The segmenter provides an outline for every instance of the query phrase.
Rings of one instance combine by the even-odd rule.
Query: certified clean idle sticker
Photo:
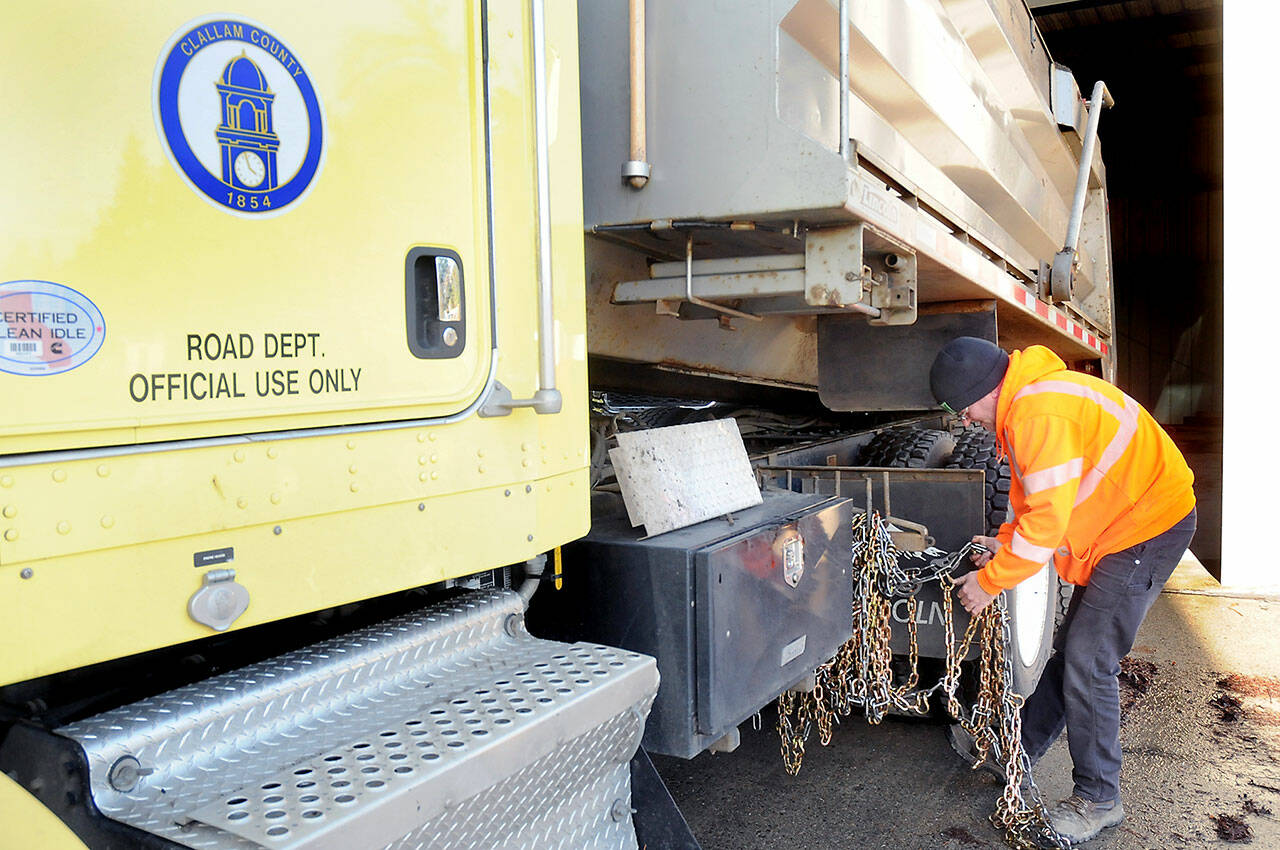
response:
[[[33,280],[17,280],[0,283],[0,371],[16,375],[37,376],[58,374],[78,367],[94,356],[101,347],[105,337],[105,324],[102,314],[90,299],[75,289],[56,283]]]
[[[215,205],[242,217],[260,218],[278,214],[305,195],[322,167],[324,148],[323,118],[319,99],[302,61],[274,32],[246,20],[219,16],[190,23],[177,31],[162,50],[153,85],[156,126],[174,165],[192,188]]]

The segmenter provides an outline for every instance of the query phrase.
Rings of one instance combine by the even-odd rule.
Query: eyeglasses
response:
[[[969,406],[958,412],[945,402],[940,402],[940,406],[947,412],[953,415],[957,416],[963,420],[969,419]]]

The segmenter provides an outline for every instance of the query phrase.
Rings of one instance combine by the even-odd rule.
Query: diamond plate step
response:
[[[634,848],[628,764],[638,745],[659,680],[653,658],[597,645],[561,643],[534,638],[524,630],[521,600],[514,593],[481,592],[74,723],[56,731],[82,745],[88,759],[94,801],[104,815],[192,848],[410,848],[493,847]]]

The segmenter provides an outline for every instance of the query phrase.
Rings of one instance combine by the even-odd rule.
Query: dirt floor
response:
[[[1121,680],[1124,702],[1122,796],[1129,817],[1085,846],[1099,850],[1155,850],[1248,845],[1280,849],[1280,597],[1239,598],[1214,590],[1203,574],[1181,568],[1144,623]],[[838,850],[932,848],[964,850],[1005,846],[988,820],[1001,786],[987,773],[970,771],[948,747],[941,724],[894,718],[874,727],[861,722],[845,722],[826,749],[812,736],[800,775],[790,778],[782,768],[773,711],[763,712],[759,731],[744,724],[740,749],[728,755],[703,754],[690,761],[653,758],[704,850]],[[1034,777],[1050,803],[1071,793],[1070,763],[1065,740],[1059,741],[1037,767]]]

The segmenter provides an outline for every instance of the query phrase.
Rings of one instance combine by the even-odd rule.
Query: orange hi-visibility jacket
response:
[[[1013,475],[1009,499],[1015,521],[1001,525],[997,536],[1003,546],[978,574],[979,585],[993,595],[1035,574],[1051,558],[1065,582],[1086,585],[1095,565],[1103,557],[1159,535],[1185,517],[1194,508],[1193,475],[1175,444],[1145,409],[1114,386],[1098,378],[1067,370],[1063,361],[1042,345],[1013,352],[999,395],[995,422],[998,449],[1008,457]]]

